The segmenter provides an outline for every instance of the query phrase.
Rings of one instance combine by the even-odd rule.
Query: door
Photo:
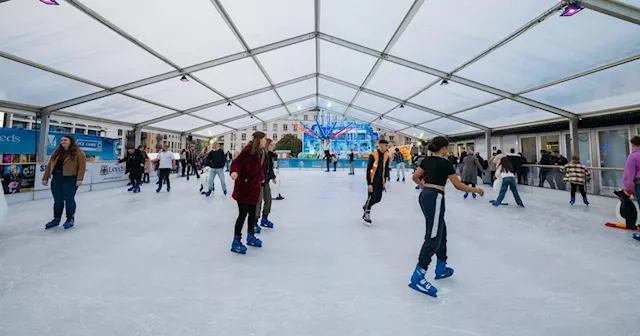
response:
[[[624,129],[620,129],[598,130],[598,152],[600,167],[607,168],[624,168],[625,163],[630,151],[629,146],[629,131],[627,127]],[[623,171],[601,171],[601,185],[602,189],[617,190],[622,188],[622,181]]]

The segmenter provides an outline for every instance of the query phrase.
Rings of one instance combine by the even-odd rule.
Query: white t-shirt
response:
[[[173,167],[174,154],[170,151],[166,150],[168,151],[163,151],[159,152],[158,156],[159,162],[159,169],[172,169]]]

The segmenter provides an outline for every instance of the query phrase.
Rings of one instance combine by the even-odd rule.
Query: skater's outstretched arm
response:
[[[449,179],[457,190],[463,191],[465,192],[476,193],[480,195],[480,196],[484,196],[484,191],[482,188],[476,187],[471,187],[462,183],[457,175],[458,174],[451,174],[450,176],[449,174]]]

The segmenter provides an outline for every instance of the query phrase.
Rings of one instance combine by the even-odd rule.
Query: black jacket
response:
[[[542,155],[539,164],[542,165],[552,165],[552,159],[550,154],[544,154],[546,155]],[[544,172],[547,172],[551,170],[551,168],[541,168],[540,170]]]
[[[213,168],[219,169],[224,167],[226,162],[226,157],[222,149],[217,149],[219,150],[213,150],[209,152],[205,160],[204,165]]]
[[[134,154],[127,153],[125,157],[118,161],[119,163],[126,162],[126,167],[125,174],[130,173],[142,173],[144,170],[144,163],[145,159],[141,151],[136,148]]]
[[[378,167],[377,167],[373,177],[373,181],[371,181],[370,172],[373,168],[373,165],[375,160],[373,154],[369,155],[369,159],[368,161],[366,177],[368,185],[372,185],[381,186],[383,183],[383,178],[384,172],[385,162],[383,162],[384,153],[378,150],[378,156],[379,158]]]
[[[552,157],[551,160],[551,164],[560,166],[564,166],[569,163],[568,162],[567,158],[563,157],[564,156],[562,156],[556,157]]]
[[[274,161],[277,160],[277,155],[273,152],[270,151],[265,153],[264,172],[265,180],[263,184],[263,185],[267,184],[272,180],[276,179],[276,178],[274,170]]]

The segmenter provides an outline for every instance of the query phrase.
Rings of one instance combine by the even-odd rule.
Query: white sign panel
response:
[[[1,225],[4,221],[4,218],[8,210],[8,206],[3,192],[0,192],[0,223]]]
[[[126,168],[125,163],[121,164],[112,162],[109,163],[105,162],[103,163],[97,162],[93,164],[93,172],[92,183],[99,183],[129,180],[125,174]]]
[[[46,168],[46,164],[40,164],[36,166],[36,171],[34,185],[34,190],[38,191],[50,188],[50,185],[51,177],[47,186],[42,184],[42,180],[44,176],[44,172]],[[83,185],[88,185],[92,183],[92,177],[93,163],[87,162],[85,173],[83,181]]]

